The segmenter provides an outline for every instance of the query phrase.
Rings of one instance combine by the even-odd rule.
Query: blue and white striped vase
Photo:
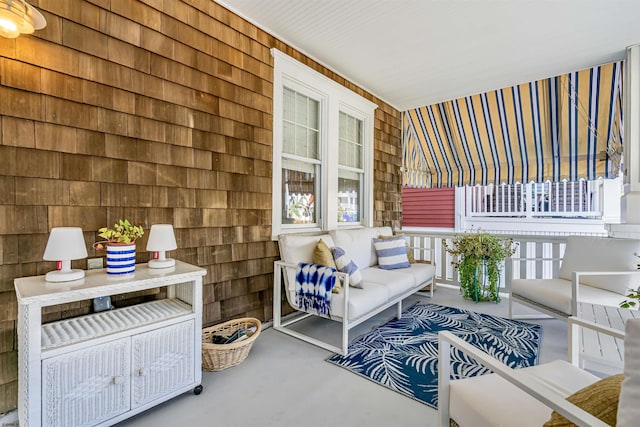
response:
[[[118,275],[123,275],[133,273],[135,270],[136,256],[136,247],[135,242],[131,244],[107,244],[106,249],[107,254],[106,261],[107,274]]]

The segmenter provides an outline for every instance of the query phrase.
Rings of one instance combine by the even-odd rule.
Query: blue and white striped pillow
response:
[[[331,248],[331,250],[338,270],[349,275],[349,285],[356,288],[362,288],[361,282],[362,278],[361,273],[358,269],[357,265],[350,259],[342,248],[338,247]]]
[[[406,268],[411,267],[407,255],[407,251],[406,240],[404,236],[400,236],[396,237],[383,239],[377,238],[373,238],[373,241],[378,258],[378,262],[379,268],[389,270],[393,269]]]

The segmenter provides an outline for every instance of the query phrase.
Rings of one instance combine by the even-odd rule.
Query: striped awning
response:
[[[403,115],[403,155],[404,185],[418,187],[443,187],[495,183],[533,182],[588,179],[618,175],[618,161],[612,161],[611,153],[619,153],[622,141],[622,61],[585,70],[406,111]]]

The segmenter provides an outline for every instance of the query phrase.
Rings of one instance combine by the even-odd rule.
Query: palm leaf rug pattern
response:
[[[542,332],[542,326],[456,308],[426,303],[418,303],[404,312],[401,319],[394,319],[352,342],[346,356],[335,354],[329,357],[328,361],[435,408],[437,404],[438,343],[437,336],[439,331],[449,331],[511,367],[518,368],[536,365],[538,361]],[[491,372],[452,346],[451,360],[452,378],[464,378]]]

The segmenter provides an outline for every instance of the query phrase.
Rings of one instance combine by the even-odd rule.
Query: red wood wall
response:
[[[402,187],[402,226],[453,228],[455,225],[455,188],[435,188],[429,189]]]

